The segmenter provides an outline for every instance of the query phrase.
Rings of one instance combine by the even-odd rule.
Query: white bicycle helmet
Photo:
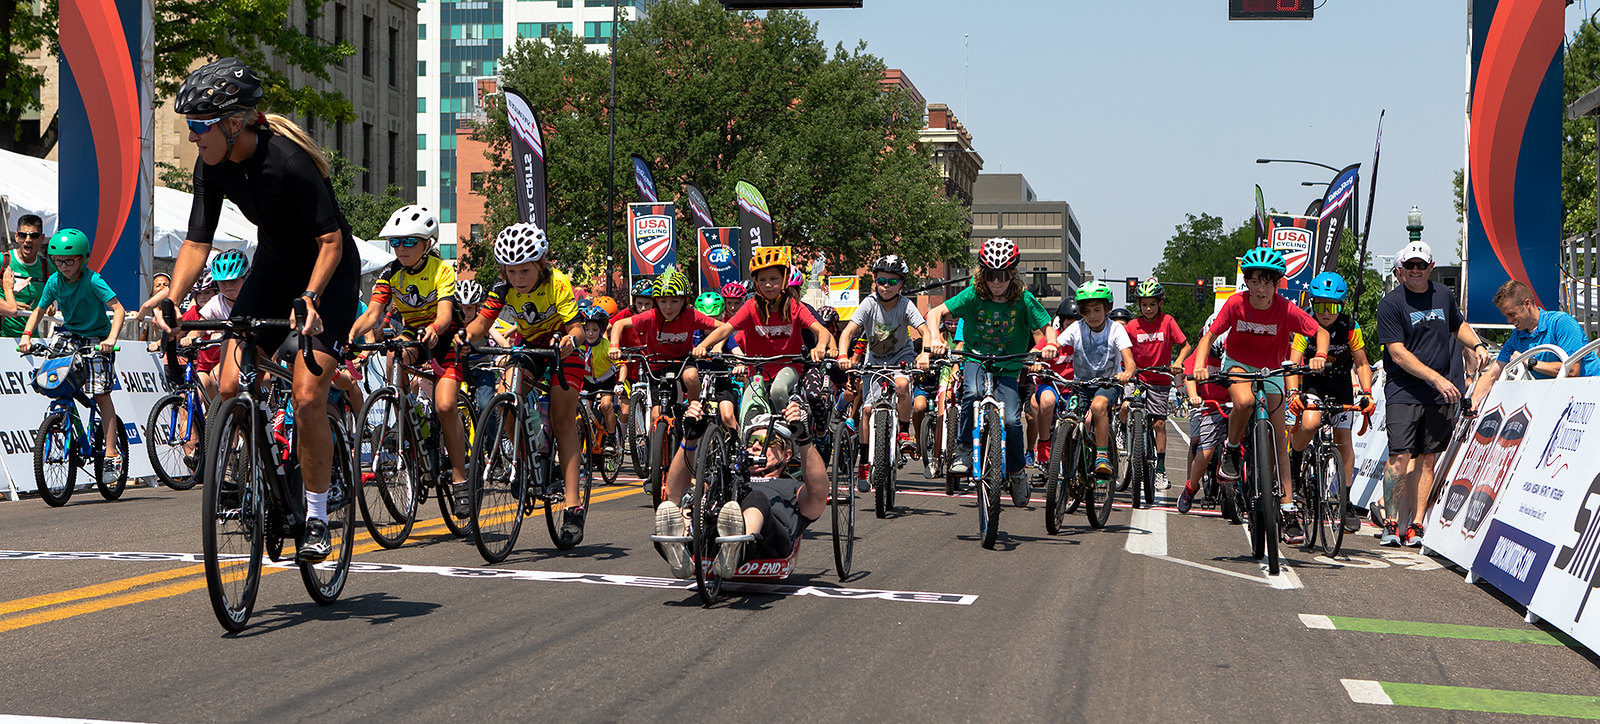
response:
[[[544,231],[533,223],[519,223],[508,226],[499,233],[494,244],[495,259],[502,267],[539,261],[545,258],[548,251],[548,240]]]
[[[412,237],[438,239],[438,222],[433,213],[426,207],[419,205],[407,205],[394,212],[379,234],[380,238],[401,238]]]
[[[457,280],[455,298],[460,305],[473,305],[482,303],[486,297],[486,291],[481,285],[473,280]]]
[[[1009,269],[1017,265],[1020,258],[1020,253],[1016,243],[1008,238],[999,237],[986,240],[982,243],[978,260],[981,266],[986,269],[999,270]]]

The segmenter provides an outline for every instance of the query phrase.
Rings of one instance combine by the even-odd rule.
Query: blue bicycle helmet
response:
[[[635,283],[631,291],[632,295],[636,297],[654,297],[654,284],[652,280],[646,279],[641,279]]]
[[[1312,300],[1343,302],[1348,292],[1348,286],[1340,274],[1331,271],[1321,273],[1314,277],[1310,285],[1309,292]]]
[[[1275,250],[1263,247],[1258,247],[1249,250],[1243,257],[1241,263],[1241,269],[1247,272],[1252,269],[1257,269],[1269,271],[1281,276],[1286,273],[1286,263],[1282,254]]]
[[[228,281],[242,278],[248,270],[250,265],[249,258],[242,252],[238,250],[227,250],[217,255],[211,262],[210,267],[211,275],[215,281]]]

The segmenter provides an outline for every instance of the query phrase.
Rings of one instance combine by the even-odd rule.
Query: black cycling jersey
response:
[[[197,160],[193,176],[194,196],[187,239],[200,243],[212,243],[224,200],[231,200],[257,228],[257,245],[250,272],[233,307],[236,314],[250,316],[287,317],[291,302],[307,289],[320,248],[319,236],[338,231],[343,236],[342,258],[316,306],[325,326],[317,345],[328,349],[345,339],[356,315],[360,267],[360,259],[349,224],[337,205],[331,181],[320,173],[313,159],[296,142],[258,127],[256,153],[242,162],[227,160],[213,166]],[[278,334],[261,335],[262,346],[276,346]]]
[[[755,508],[763,512],[763,525],[754,542],[745,549],[745,560],[784,559],[790,555],[795,543],[815,520],[806,518],[799,512],[797,497],[802,484],[791,477],[776,478],[756,478],[751,480],[750,489],[741,502],[741,508]]]

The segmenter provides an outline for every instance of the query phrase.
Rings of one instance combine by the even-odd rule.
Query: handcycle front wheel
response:
[[[79,464],[78,448],[70,419],[65,412],[57,411],[48,413],[37,429],[33,456],[37,489],[42,500],[51,507],[61,507],[69,500],[74,491]]]
[[[266,491],[263,487],[251,430],[253,411],[247,399],[234,397],[223,404],[211,422],[213,426],[207,440],[206,466],[202,470],[202,549],[208,596],[216,618],[226,631],[237,632],[246,628],[257,596],[264,548]]]
[[[195,393],[171,392],[164,396],[152,407],[146,426],[146,448],[154,473],[162,484],[175,491],[183,491],[191,489],[200,482],[199,470],[203,468],[204,443],[201,439],[204,428],[203,414],[196,414],[192,420],[189,411],[189,395]],[[191,443],[194,447],[192,453],[185,449]]]
[[[835,427],[834,436],[836,441],[830,471],[830,504],[835,566],[841,580],[847,580],[852,571],[855,521],[856,517],[856,486],[855,465],[857,440],[842,423]]]
[[[697,457],[697,474],[692,488],[690,529],[692,561],[698,594],[704,606],[712,606],[721,598],[723,581],[713,568],[712,561],[719,552],[717,520],[722,504],[732,498],[728,493],[728,441],[726,432],[719,427],[702,437],[700,444],[705,447]]]

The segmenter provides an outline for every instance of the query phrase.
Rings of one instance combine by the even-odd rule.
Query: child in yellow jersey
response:
[[[610,436],[615,428],[616,414],[613,408],[613,391],[619,380],[618,370],[609,358],[610,343],[605,334],[609,323],[609,314],[600,306],[584,305],[580,304],[579,316],[583,329],[583,339],[578,348],[579,354],[586,360],[584,390],[595,393],[597,406],[601,414],[603,431],[606,437],[605,454],[611,454],[614,443]]]

